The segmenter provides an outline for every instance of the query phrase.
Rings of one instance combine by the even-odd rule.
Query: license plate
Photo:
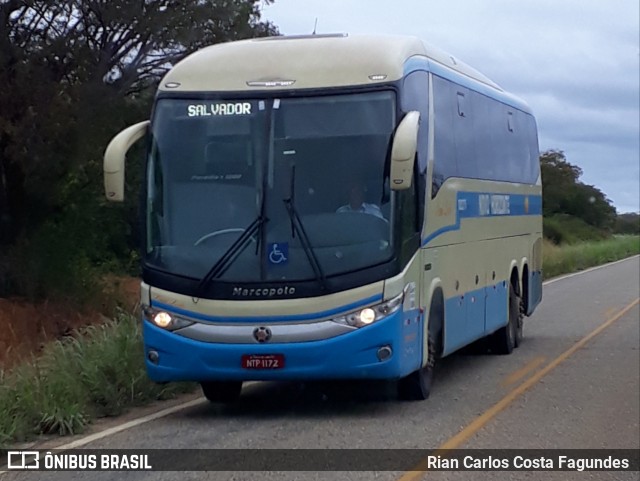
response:
[[[270,354],[268,355],[243,355],[241,360],[242,368],[249,369],[279,369],[284,368],[285,362],[284,354]]]

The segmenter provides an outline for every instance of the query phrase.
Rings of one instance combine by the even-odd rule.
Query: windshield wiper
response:
[[[288,199],[283,199],[286,209],[291,221],[292,237],[296,231],[299,235],[302,246],[312,268],[316,279],[320,284],[322,290],[327,291],[326,279],[321,266],[311,244],[295,206],[295,164],[291,165],[291,181],[290,194]]]
[[[207,284],[212,280],[222,275],[230,266],[233,262],[246,248],[249,243],[249,241],[256,232],[261,231],[262,227],[268,220],[264,215],[260,215],[255,219],[233,243],[227,250],[210,269],[204,277],[200,281],[196,289],[196,297],[201,297]],[[262,243],[259,235],[257,243]]]

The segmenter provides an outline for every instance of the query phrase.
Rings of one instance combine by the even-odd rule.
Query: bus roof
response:
[[[448,54],[413,37],[376,35],[325,34],[321,35],[283,36],[250,39],[213,45],[200,50],[188,56],[171,69],[160,84],[160,90],[188,92],[205,91],[251,91],[269,89],[290,89],[323,88],[368,85],[402,79],[406,61],[412,57],[420,57],[445,67],[496,90],[501,91],[500,87],[479,72]]]

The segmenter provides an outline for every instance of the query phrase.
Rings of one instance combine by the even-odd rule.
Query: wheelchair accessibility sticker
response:
[[[274,265],[283,265],[287,264],[289,259],[288,248],[288,243],[268,243],[268,256],[269,264]]]

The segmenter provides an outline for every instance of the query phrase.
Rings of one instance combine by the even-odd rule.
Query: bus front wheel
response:
[[[204,395],[207,400],[213,403],[231,403],[236,401],[240,396],[242,385],[242,381],[210,381],[208,382],[202,382],[201,387]]]
[[[409,401],[426,400],[430,394],[432,386],[436,361],[436,343],[430,332],[428,338],[428,358],[427,365],[421,368],[398,381],[398,395],[400,399]]]

